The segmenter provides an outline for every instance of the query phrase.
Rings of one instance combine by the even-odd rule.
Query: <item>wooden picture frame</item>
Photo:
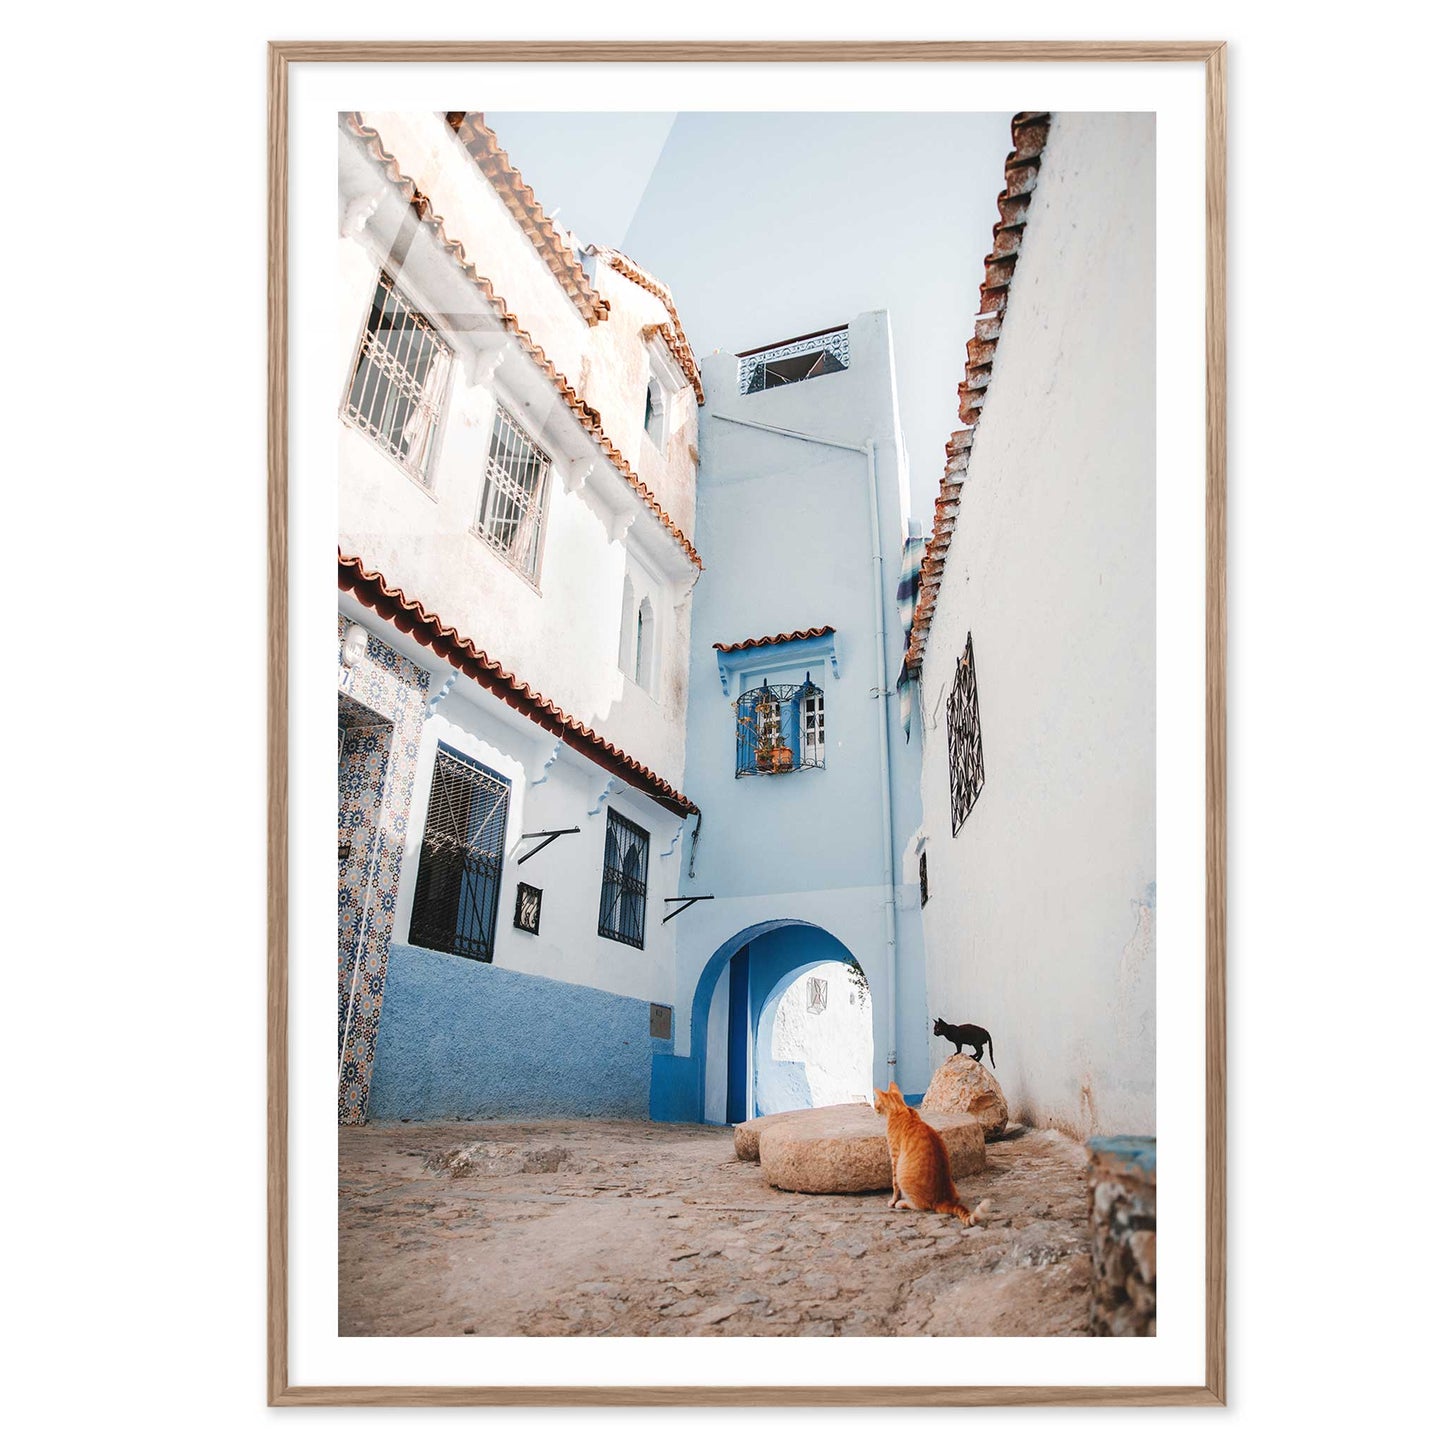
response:
[[[1216,42],[899,42],[812,43],[424,42],[284,42],[269,47],[268,126],[268,655],[267,1278],[267,1399],[275,1405],[621,1405],[878,1406],[999,1405],[1222,1405],[1226,1398],[1225,1297],[1226,1233],[1225,976],[1226,899],[1225,253],[1226,47]],[[288,1128],[287,939],[288,917],[288,276],[288,70],[294,63],[394,63],[439,62],[613,62],[667,65],[737,62],[968,62],[1158,63],[1202,67],[1205,99],[1206,481],[1205,718],[1206,859],[1205,1018],[1205,1383],[1176,1386],[764,1386],[690,1387],[293,1385],[288,1364]]]

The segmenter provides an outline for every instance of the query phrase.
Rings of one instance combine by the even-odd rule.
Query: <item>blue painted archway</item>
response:
[[[726,1119],[711,1122],[732,1122],[752,1116],[753,1052],[764,1007],[798,977],[824,961],[847,961],[854,956],[845,944],[827,929],[801,919],[772,919],[741,930],[716,949],[702,971],[691,1001],[690,1055],[656,1055],[653,1060],[652,1117],[659,1120],[701,1122],[705,1120],[709,1071],[726,1067],[728,1079]],[[727,1056],[708,1059],[709,1020],[719,980],[731,964]]]

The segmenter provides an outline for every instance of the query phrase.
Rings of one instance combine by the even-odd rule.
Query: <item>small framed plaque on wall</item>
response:
[[[539,934],[542,890],[526,883],[518,883],[513,923],[515,927],[533,934]]]

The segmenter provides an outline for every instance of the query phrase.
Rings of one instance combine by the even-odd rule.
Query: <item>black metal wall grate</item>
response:
[[[965,654],[958,660],[953,688],[948,702],[947,719],[951,799],[952,831],[956,836],[970,812],[984,784],[984,771],[976,678],[972,641],[970,632],[966,639]]]
[[[633,823],[609,808],[598,926],[599,935],[639,948],[644,948],[646,896],[650,835]]]
[[[417,876],[409,938],[412,943],[444,952],[488,962],[492,960],[496,927],[510,787],[505,778],[443,745],[438,749]]]

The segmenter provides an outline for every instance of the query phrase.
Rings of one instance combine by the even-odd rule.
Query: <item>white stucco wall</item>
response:
[[[661,448],[645,432],[645,401],[649,367],[649,350],[643,328],[672,323],[662,300],[609,266],[597,263],[592,268],[595,287],[611,306],[607,320],[590,330],[581,388],[588,401],[601,412],[609,435],[671,518],[691,537],[694,529],[698,409],[695,394],[679,368],[670,388],[667,435]]]
[[[358,225],[344,225],[338,255],[337,396],[344,397],[380,268],[385,265],[455,351],[429,475],[419,482],[362,432],[342,421],[339,430],[339,542],[531,686],[680,788],[683,775],[692,567],[656,518],[606,465],[536,365],[502,334],[490,309],[425,231],[380,187],[383,202]],[[616,316],[590,329],[480,172],[437,114],[365,114],[445,219],[446,227],[559,369],[578,387],[586,374],[614,443],[641,430],[646,386],[644,322],[667,316],[661,302],[616,273],[609,273]],[[518,574],[474,533],[497,405],[506,406],[551,458],[539,571],[534,581]],[[655,662],[651,687],[638,687],[618,665],[624,575],[653,605]],[[677,400],[677,440],[669,455],[668,493],[680,503],[691,496],[696,469],[688,439],[696,435],[696,402],[686,388]],[[377,182],[343,137],[343,194]],[[591,465],[593,481],[577,485]]]
[[[510,784],[504,860],[492,965],[676,1007],[675,941],[671,925],[662,925],[663,898],[676,892],[678,863],[685,853],[685,839],[677,838],[682,819],[618,782],[605,800],[601,795],[614,776],[566,748],[552,758],[555,739],[465,677],[455,684],[422,729],[393,928],[394,940],[407,941],[438,744],[445,744],[506,778]],[[602,937],[597,932],[608,808],[614,809],[649,834],[648,883],[643,949]],[[343,612],[424,666],[430,654],[348,598],[342,599]],[[542,888],[542,929],[536,936],[512,926],[517,882]],[[562,837],[523,862],[517,860],[539,840],[523,840],[522,834],[576,827],[582,832]]]
[[[709,401],[702,413],[702,462],[698,501],[698,541],[708,565],[694,593],[686,792],[703,810],[705,823],[688,891],[715,895],[679,918],[680,996],[695,987],[715,952],[745,930],[772,919],[795,919],[828,931],[861,963],[872,986],[874,1008],[873,1081],[885,1088],[890,1077],[889,976],[875,636],[878,622],[867,459],[857,451],[822,446],[723,420],[728,417],[807,432],[854,445],[875,441],[885,634],[885,687],[891,690],[901,664],[903,638],[895,601],[903,526],[900,497],[905,486],[887,313],[873,310],[851,317],[849,369],[750,395],[739,395],[737,357],[716,354],[701,363]],[[816,626],[833,626],[838,673],[826,657],[804,664],[826,695],[826,767],[782,777],[736,777],[735,699],[744,675],[724,694],[713,645]],[[895,698],[885,699],[894,826],[899,1082],[906,1092],[921,1092],[929,1081],[918,886],[906,876],[903,847],[918,826],[919,742],[903,743]],[[747,683],[803,679],[800,667],[766,651],[749,655]],[[709,1049],[705,1070],[709,1086],[726,1059]],[[679,1054],[695,1046],[679,1027]]]
[[[756,1068],[756,1112],[762,1114],[871,1099],[872,1081],[873,1015],[871,995],[841,962],[825,962],[793,982],[778,999],[765,1006],[760,1024]],[[826,1005],[820,1012],[809,1011],[809,984],[815,978],[827,984]]]
[[[1015,1115],[1080,1134],[1155,1129],[1155,712],[1154,121],[1150,115],[1060,114],[1053,119],[925,657],[921,694],[924,728],[923,823],[931,897],[923,911],[930,1013],[991,1030],[1000,1078]],[[969,632],[973,637],[986,782],[956,838],[950,825],[946,701]],[[953,1050],[938,1038],[931,1045],[934,1065]]]
[[[444,221],[448,237],[464,245],[466,256],[491,283],[552,363],[577,386],[589,326],[521,228],[439,112],[364,111],[363,123],[377,130],[385,147],[395,156],[402,172],[412,178]]]

